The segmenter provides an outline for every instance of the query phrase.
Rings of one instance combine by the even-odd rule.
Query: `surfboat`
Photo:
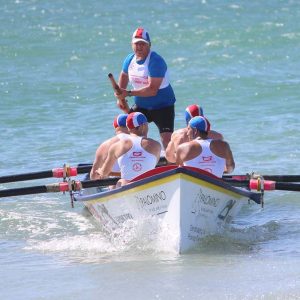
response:
[[[243,188],[234,187],[222,180],[204,171],[188,167],[164,166],[151,170],[137,177],[129,184],[119,188],[104,191],[92,192],[83,190],[80,194],[75,195],[75,200],[83,202],[94,217],[98,220],[105,231],[112,232],[127,222],[149,221],[153,228],[149,231],[152,239],[158,238],[162,234],[161,240],[169,239],[170,251],[174,251],[180,254],[188,251],[197,246],[203,237],[219,233],[226,223],[230,222],[238,213],[243,205],[252,200],[260,205],[261,200],[261,194],[257,192],[252,192]]]

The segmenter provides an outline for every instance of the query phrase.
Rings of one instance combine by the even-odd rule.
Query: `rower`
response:
[[[175,163],[176,159],[176,151],[179,145],[185,142],[189,141],[187,134],[187,127],[176,130],[172,134],[171,139],[166,149],[165,155],[167,160],[171,163]],[[203,109],[199,105],[193,104],[187,107],[185,111],[185,115],[186,125],[188,125],[188,123],[191,119],[192,117],[199,116],[204,116],[203,113]],[[209,130],[208,134],[208,138],[213,139],[219,139],[223,140],[223,138],[222,134],[218,132],[213,130]]]
[[[127,184],[130,180],[143,173],[149,170],[154,169],[160,158],[161,148],[161,144],[157,141],[147,137],[148,131],[148,122],[144,114],[139,112],[129,113],[126,121],[126,125],[129,131],[129,137],[119,141],[110,146],[107,157],[102,167],[95,171],[100,179],[107,177],[114,163],[117,161],[120,167],[121,173],[121,178],[117,185],[118,186]]]
[[[177,149],[176,156],[176,163],[180,166],[189,166],[198,168],[206,171],[216,176],[221,178],[224,172],[227,173],[231,173],[235,167],[235,163],[229,144],[223,140],[215,140],[208,138],[208,133],[210,129],[210,124],[206,118],[202,116],[196,116],[189,121],[187,129],[187,134],[189,141],[180,145]]]
[[[99,146],[96,151],[95,157],[92,168],[90,172],[90,179],[95,180],[95,179],[99,179],[99,177],[96,172],[96,170],[102,166],[107,156],[109,147],[113,144],[123,139],[125,139],[129,136],[128,134],[128,130],[126,126],[126,121],[128,114],[120,114],[115,117],[113,122],[113,126],[115,130],[115,136],[111,138],[108,139],[101,144]],[[121,172],[117,162],[113,165],[113,166],[110,172],[117,173]]]

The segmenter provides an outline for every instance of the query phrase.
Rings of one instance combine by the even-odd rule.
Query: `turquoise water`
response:
[[[222,132],[232,149],[236,162],[235,175],[254,171],[263,174],[299,174],[300,156],[299,138],[300,28],[300,1],[138,1],[18,1],[0,1],[0,138],[0,176],[51,169],[65,164],[91,163],[98,144],[113,134],[112,120],[118,111],[107,74],[111,71],[117,78],[123,60],[130,51],[130,37],[135,28],[141,25],[148,29],[152,40],[152,48],[166,58],[177,99],[175,128],[184,126],[183,111],[188,104],[199,102],[215,130]],[[2,283],[0,293],[4,299],[168,299],[290,299],[300,299],[300,251],[299,192],[266,192],[264,210],[254,206],[246,207],[230,227],[224,237],[209,238],[193,253],[179,257],[163,252],[157,252],[144,242],[123,243],[121,239],[111,243],[105,238],[92,218],[77,204],[74,210],[70,207],[68,195],[47,195],[23,196],[0,200],[0,231]],[[0,185],[0,189],[50,183],[53,179]],[[157,129],[150,125],[150,137],[158,138]]]

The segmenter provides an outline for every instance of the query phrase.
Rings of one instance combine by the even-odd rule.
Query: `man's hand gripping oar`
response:
[[[117,103],[118,107],[126,113],[129,113],[130,109],[128,105],[127,101],[124,97],[123,99],[118,99]],[[117,95],[121,95],[122,94],[121,90],[119,86],[115,80],[112,74],[110,73],[109,72],[108,76],[111,82],[112,86],[114,90]]]

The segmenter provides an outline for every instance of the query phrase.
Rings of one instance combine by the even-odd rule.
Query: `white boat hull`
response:
[[[178,168],[144,178],[124,187],[111,191],[85,196],[76,196],[77,200],[82,200],[84,204],[103,227],[107,231],[112,232],[119,227],[125,222],[132,220],[154,220],[159,225],[150,232],[154,237],[164,233],[165,238],[169,238],[170,251],[174,251],[178,253],[183,253],[196,246],[200,242],[203,237],[218,233],[223,229],[225,223],[230,222],[240,210],[243,204],[247,203],[249,198],[254,197],[258,203],[258,195],[232,187],[218,179],[213,178],[207,175],[199,174],[185,168]]]

